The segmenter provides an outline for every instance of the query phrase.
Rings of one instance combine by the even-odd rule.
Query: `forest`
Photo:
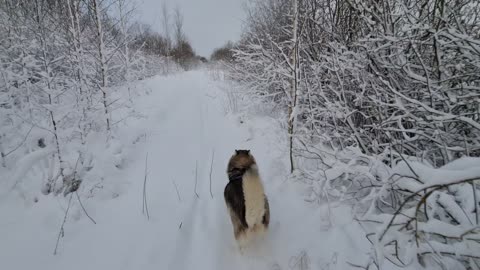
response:
[[[145,225],[134,213],[140,212],[138,202],[142,199],[142,215],[164,233],[161,247],[152,243],[152,252],[163,251],[157,261],[151,256],[130,256],[133,269],[155,268],[168,262],[168,269],[226,269],[246,269],[224,242],[225,213],[214,208],[224,203],[221,195],[225,182],[225,163],[233,150],[243,146],[259,156],[259,166],[272,198],[272,220],[280,225],[268,252],[252,262],[260,269],[480,269],[480,1],[469,0],[246,0],[243,5],[245,16],[239,38],[220,44],[208,57],[197,54],[186,31],[182,7],[164,2],[158,13],[160,29],[141,21],[137,12],[141,3],[134,0],[0,0],[0,215],[11,221],[0,224],[6,243],[0,242],[0,269],[4,258],[11,269],[16,269],[17,241],[25,246],[32,240],[19,237],[40,228],[44,234],[56,239],[55,251],[76,247],[90,254],[86,238],[111,219],[121,218],[133,224],[133,228],[104,229],[96,241],[103,243],[124,238],[138,248],[159,232]],[[50,269],[63,269],[76,254],[65,251],[65,259],[42,264]],[[114,261],[123,250],[111,249],[103,259]],[[112,204],[127,205],[121,214],[104,207]],[[211,237],[212,247],[204,257],[200,251]],[[77,266],[99,268],[91,259]],[[185,248],[193,263],[179,257]],[[336,233],[354,240],[331,240]],[[36,218],[27,218],[30,209],[38,209]],[[304,214],[305,222],[296,220],[295,212]],[[360,247],[357,253],[348,251],[351,246]],[[319,246],[324,238],[333,245]],[[138,236],[121,229],[140,231]],[[298,223],[306,224],[307,229],[296,228]],[[334,222],[347,219],[341,226]],[[43,240],[34,245],[43,247]],[[290,240],[292,248],[284,247]],[[166,212],[174,218],[164,218]],[[175,246],[175,252],[166,251]]]
[[[358,219],[364,223],[372,244],[384,247],[384,252],[377,246],[370,265],[364,268],[379,267],[383,259],[403,268],[418,259],[425,266],[431,260],[445,263],[453,258],[468,265],[467,269],[478,269],[480,249],[478,240],[479,206],[478,173],[443,177],[433,180],[431,172],[462,157],[480,157],[480,5],[477,1],[419,0],[394,1],[386,0],[361,1],[349,0],[266,0],[248,4],[246,26],[241,38],[235,45],[229,44],[215,51],[230,70],[228,76],[245,87],[250,94],[280,108],[289,138],[290,171],[312,185],[312,192],[322,200],[349,200],[358,203]],[[371,223],[384,223],[383,232],[375,238],[375,229],[367,229]],[[480,167],[478,158],[458,169]],[[333,175],[324,172],[336,167],[340,172]]]

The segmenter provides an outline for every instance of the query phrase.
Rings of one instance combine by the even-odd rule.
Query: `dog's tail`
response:
[[[242,181],[245,203],[245,219],[248,226],[252,227],[256,224],[261,223],[264,216],[266,212],[265,197],[264,189],[262,181],[258,172],[258,169],[256,165],[253,165],[244,173]]]

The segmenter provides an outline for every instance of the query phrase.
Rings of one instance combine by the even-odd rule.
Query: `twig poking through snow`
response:
[[[195,174],[195,183],[194,192],[197,197],[198,199],[199,197],[199,196],[196,189],[197,189],[198,175],[198,161],[196,161]]]
[[[296,269],[303,270],[308,270],[310,267],[310,260],[307,252],[303,250],[298,254],[300,255],[296,256],[295,256],[291,258],[289,264],[291,269],[298,268]]]
[[[22,142],[13,149],[5,154],[2,155],[3,158],[5,158],[9,155],[14,152],[18,149],[24,144],[28,137],[34,127],[34,125],[32,125],[32,126],[25,136]]]
[[[402,152],[403,151],[398,151],[394,146],[394,150],[398,153],[401,158],[406,164],[410,170],[414,175],[415,176],[417,181],[423,184],[424,184],[420,179],[418,175],[413,169],[407,160],[403,157]]]
[[[213,199],[212,186],[212,172],[214,157],[215,150],[213,148],[212,152],[212,156],[210,170],[210,194],[212,199]]]
[[[89,215],[84,207],[82,202],[81,201],[77,191],[75,191],[76,196],[81,207],[88,218],[95,224],[96,224],[96,221]]]
[[[58,246],[59,244],[60,238],[64,236],[64,226],[66,222],[69,210],[71,205],[71,201],[72,199],[73,193],[71,193],[70,196],[67,208],[65,212],[64,218],[61,226],[60,229],[57,239],[55,249],[53,254],[56,255],[57,253]]]
[[[179,193],[178,188],[174,180],[172,180],[172,182],[174,186],[175,187],[179,202],[181,202],[181,198]]]
[[[475,181],[472,181],[473,196],[475,208],[474,209],[476,216],[475,214],[476,221],[476,225],[480,225],[479,222],[480,218],[479,207],[477,196],[477,192],[476,185]]]
[[[149,215],[147,199],[146,188],[147,181],[148,167],[148,153],[147,151],[145,162],[144,182],[143,189],[143,200],[142,213],[146,214],[148,221],[149,219]]]

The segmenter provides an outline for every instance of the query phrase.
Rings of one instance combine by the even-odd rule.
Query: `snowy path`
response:
[[[360,250],[368,250],[357,225],[351,219],[346,207],[334,208],[332,216],[328,218],[327,207],[305,203],[296,185],[285,181],[286,163],[281,134],[273,120],[263,117],[253,117],[240,124],[237,117],[224,113],[224,94],[203,71],[194,71],[178,75],[151,79],[145,84],[152,90],[149,95],[139,98],[137,109],[148,117],[120,129],[119,139],[130,142],[141,134],[146,134],[146,140],[127,160],[125,169],[112,175],[110,181],[122,186],[120,196],[114,199],[85,199],[84,204],[98,224],[91,224],[79,207],[75,207],[65,227],[65,237],[61,239],[58,255],[52,255],[66,203],[64,198],[42,197],[39,203],[22,207],[17,211],[11,211],[14,201],[8,201],[0,207],[0,269],[151,269],[301,269],[300,263],[307,263],[313,269],[346,269],[345,261],[355,262]],[[272,219],[270,232],[266,240],[242,256],[238,254],[233,238],[231,225],[223,202],[223,189],[227,181],[225,170],[228,159],[235,149],[250,149],[257,160],[271,203]],[[148,152],[147,194],[150,219],[141,214],[145,158]],[[210,167],[213,150],[214,154],[211,183],[213,199],[210,194]],[[197,180],[195,196],[195,178],[197,174]]]

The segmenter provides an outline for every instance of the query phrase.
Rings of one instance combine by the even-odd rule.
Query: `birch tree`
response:
[[[291,49],[291,54],[289,67],[292,73],[291,77],[291,88],[289,97],[288,116],[288,122],[289,144],[290,166],[290,170],[292,174],[294,170],[293,144],[295,119],[297,112],[297,97],[299,94],[299,89],[298,85],[299,81],[299,66],[300,62],[298,58],[299,58],[299,50],[298,27],[298,4],[297,0],[292,1],[293,24],[292,29],[292,41],[293,45]]]
[[[60,76],[53,76],[54,70],[59,69],[58,60],[54,58],[58,51],[58,37],[55,32],[48,31],[50,28],[54,28],[58,25],[48,23],[51,22],[55,23],[55,19],[49,17],[55,13],[48,14],[47,2],[42,0],[35,0],[33,7],[33,11],[34,21],[38,27],[36,30],[36,36],[39,43],[39,59],[42,64],[42,72],[39,72],[37,76],[43,85],[42,90],[46,95],[48,106],[43,106],[47,111],[49,118],[56,149],[56,157],[59,163],[59,172],[61,180],[65,182],[66,180],[64,172],[65,166],[62,154],[59,135],[58,116],[55,115],[55,107],[58,106],[58,95],[63,91],[67,91],[67,89],[62,89],[57,80],[58,80]],[[52,187],[56,184],[52,183]]]
[[[164,0],[162,3],[162,8],[161,12],[162,16],[162,23],[166,44],[166,57],[167,73],[169,69],[169,63],[170,59],[169,58],[172,47],[172,42],[170,34],[170,30],[171,26],[170,21],[170,15],[168,9],[167,3]]]
[[[297,1],[274,1],[265,3],[258,3],[257,10],[253,10],[249,18],[249,24],[248,31],[240,45],[241,49],[234,50],[234,57],[238,59],[234,77],[247,84],[249,88],[263,96],[273,100],[285,108],[289,146],[290,171],[293,172],[295,168],[294,161],[294,150],[295,120],[300,112],[297,105],[300,87],[301,52],[299,35],[301,27],[300,23],[299,6]],[[285,24],[279,32],[274,28],[274,20],[282,20]],[[283,14],[284,10],[288,10],[289,14]]]
[[[103,103],[106,122],[106,128],[108,134],[111,128],[110,123],[110,118],[108,106],[107,91],[108,82],[107,71],[108,73],[107,53],[105,45],[105,35],[104,30],[102,27],[102,17],[101,8],[99,0],[91,0],[90,7],[96,32],[96,45],[98,52],[97,60],[98,64],[98,72],[99,80],[97,84],[98,89],[102,94]]]
[[[66,25],[66,34],[72,49],[72,68],[77,82],[74,86],[78,88],[79,109],[82,111],[82,115],[79,121],[78,126],[82,144],[86,143],[85,139],[89,132],[89,110],[92,106],[93,103],[91,89],[87,82],[87,72],[85,66],[85,54],[83,46],[82,33],[80,21],[82,4],[82,2],[78,0],[66,0],[65,7],[68,13],[68,22]]]
[[[174,28],[175,38],[175,42],[177,46],[183,42],[184,40],[185,42],[185,35],[183,31],[183,15],[181,11],[179,6],[177,5],[174,10]]]

